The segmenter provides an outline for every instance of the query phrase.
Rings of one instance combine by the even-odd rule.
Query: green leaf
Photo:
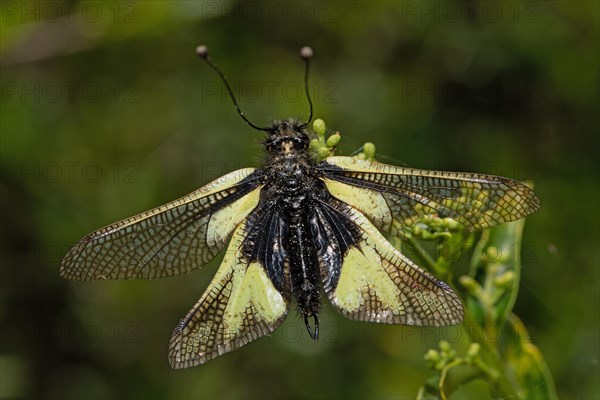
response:
[[[505,363],[505,372],[509,379],[513,381],[521,398],[528,399],[558,399],[552,378],[548,367],[539,349],[532,343],[527,330],[519,318],[512,313],[508,318],[503,331],[503,338],[502,347]]]

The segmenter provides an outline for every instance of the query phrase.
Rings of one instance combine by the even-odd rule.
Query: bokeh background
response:
[[[63,281],[57,276],[60,260],[71,244],[94,229],[179,197],[231,170],[260,163],[260,133],[249,129],[236,114],[215,74],[193,54],[195,46],[203,42],[231,80],[243,110],[258,126],[273,118],[308,115],[302,88],[303,66],[296,52],[307,43],[315,49],[310,85],[317,115],[342,134],[341,154],[350,154],[368,140],[377,144],[379,161],[422,168],[484,172],[534,182],[544,208],[527,220],[523,246],[523,278],[515,312],[522,318],[547,361],[561,398],[599,398],[599,187],[598,164],[599,114],[599,7],[596,1],[486,1],[284,2],[276,1],[118,1],[5,1],[1,3],[1,143],[0,398],[243,398],[412,398],[430,373],[422,356],[443,337],[460,347],[463,340],[454,330],[422,329],[349,322],[325,305],[321,341],[313,344],[294,312],[276,333],[197,368],[173,372],[167,363],[167,346],[173,327],[199,297],[218,267],[218,260],[193,273],[167,280],[81,283]],[[461,389],[456,398],[487,397],[486,384],[476,382]],[[457,265],[456,276],[465,272],[467,255]]]

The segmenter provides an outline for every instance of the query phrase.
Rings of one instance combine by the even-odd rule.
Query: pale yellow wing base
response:
[[[358,211],[348,208],[347,213],[349,217],[360,229],[360,241],[350,246],[343,257],[338,283],[327,292],[333,306],[346,317],[356,320],[383,323],[425,326],[441,326],[459,324],[463,318],[463,309],[460,299],[450,287],[416,265],[392,246],[373,225],[369,220]]]
[[[247,235],[244,222],[235,231],[225,257],[217,273],[200,299],[176,328],[171,339],[169,353],[170,362],[173,368],[185,368],[201,364],[216,357],[240,347],[271,332],[281,324],[287,315],[290,302],[273,285],[264,268],[260,263],[246,261],[242,250],[244,241]]]

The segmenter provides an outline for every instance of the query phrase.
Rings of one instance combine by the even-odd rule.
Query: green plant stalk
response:
[[[517,391],[511,383],[504,371],[504,365],[501,354],[498,349],[493,343],[486,339],[481,326],[466,313],[463,324],[470,327],[467,331],[471,343],[479,343],[482,348],[482,353],[481,358],[486,360],[487,371],[482,371],[487,376],[490,383],[495,387],[495,391],[500,394],[502,398],[520,398]]]

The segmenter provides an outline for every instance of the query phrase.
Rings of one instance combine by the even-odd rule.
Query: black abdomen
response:
[[[320,306],[320,283],[318,267],[318,262],[315,250],[307,228],[305,213],[304,211],[294,217],[289,232],[289,252],[291,272],[292,294],[298,299],[298,311],[304,318],[309,332],[314,339],[318,338],[318,313]],[[315,322],[315,327],[312,331],[307,321],[311,316]]]

